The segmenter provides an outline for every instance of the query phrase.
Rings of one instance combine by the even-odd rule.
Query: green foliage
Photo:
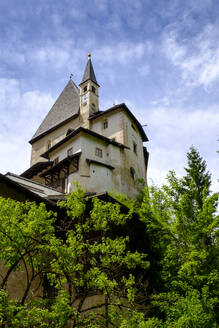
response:
[[[132,209],[123,214],[118,203],[106,203],[94,197],[92,201],[84,197],[83,191],[79,186],[76,191],[67,196],[66,202],[60,202],[61,207],[66,210],[67,216],[56,226],[55,215],[47,211],[43,203],[39,206],[33,203],[21,203],[10,200],[0,199],[0,259],[7,269],[2,271],[1,280],[0,309],[0,319],[4,327],[79,327],[100,327],[107,326],[112,323],[119,327],[125,315],[135,308],[135,299],[137,291],[135,283],[135,277],[132,272],[137,268],[147,270],[149,263],[146,259],[146,254],[131,250],[129,246],[129,236],[113,233],[113,227],[123,227],[132,220]],[[19,290],[18,294],[8,296],[7,290],[10,289],[10,280],[15,270],[24,282],[24,288]],[[46,280],[46,293],[42,294],[42,287]],[[63,239],[60,238],[59,226],[62,230]],[[54,295],[53,299],[48,298],[52,291]]]
[[[184,296],[178,293],[174,292],[164,293],[157,296],[154,304],[157,304],[160,308],[166,315],[166,319],[163,327],[178,328],[188,328],[192,327],[196,328],[203,327],[210,328],[217,327],[215,320],[215,316],[214,311],[215,301],[212,299],[206,299],[195,289],[188,289]]]
[[[59,203],[67,215],[57,221],[54,213],[47,212],[44,204],[38,206],[33,203],[19,203],[12,200],[0,199],[0,259],[2,266],[0,281],[0,325],[5,328],[12,327],[54,328],[81,327],[96,328],[100,327],[135,328],[216,328],[219,324],[219,232],[218,225],[219,217],[217,213],[218,195],[210,192],[211,177],[206,170],[206,164],[197,151],[192,147],[187,155],[188,164],[184,178],[177,178],[175,172],[171,171],[167,177],[167,184],[159,188],[154,186],[147,188],[132,202],[122,195],[117,195],[115,204],[104,202],[94,197],[90,199],[86,198],[82,189],[78,186],[76,191],[67,196],[67,200]],[[23,279],[23,287],[15,297],[9,290],[15,273]]]
[[[156,308],[156,315],[163,319],[164,327],[216,327],[219,321],[217,315],[219,303],[219,256],[218,231],[219,216],[217,215],[218,195],[210,193],[210,175],[206,170],[206,164],[193,147],[187,155],[188,165],[184,178],[178,179],[173,171],[167,177],[168,184],[160,188],[153,187],[149,189],[150,197],[146,191],[140,211],[141,218],[146,222],[147,228],[154,242],[151,248],[159,254],[160,265],[159,269],[163,288],[157,289],[153,296],[156,301],[152,302]]]

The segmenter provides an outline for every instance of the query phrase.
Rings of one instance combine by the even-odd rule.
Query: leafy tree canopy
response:
[[[219,232],[218,228],[219,218],[217,214],[218,194],[210,194],[210,175],[206,170],[206,163],[193,146],[187,156],[189,165],[185,168],[186,174],[183,178],[177,178],[175,172],[170,172],[167,177],[167,184],[160,188],[154,187],[150,188],[149,194],[145,193],[145,197],[139,210],[141,219],[145,220],[147,228],[151,233],[153,249],[159,254],[159,267],[163,290],[157,290],[153,295],[154,300],[153,304],[157,307],[156,314],[161,320],[163,327],[217,327],[218,322],[219,288]]]
[[[67,196],[67,200],[60,203],[60,206],[66,210],[67,217],[57,221],[52,212],[47,212],[44,203],[39,206],[33,203],[21,203],[10,200],[0,199],[0,253],[1,261],[6,269],[1,271],[0,316],[0,321],[4,327],[106,327],[112,324],[119,326],[123,321],[123,317],[130,315],[135,308],[136,287],[135,274],[135,269],[147,270],[149,264],[146,254],[129,248],[129,235],[112,232],[121,229],[132,219],[132,209],[126,210],[125,214],[121,212],[119,204],[106,203],[94,197],[91,203],[84,195],[84,191],[78,186],[77,191]],[[24,280],[23,287],[10,293],[10,287],[13,282],[13,275],[16,270],[17,278]]]
[[[66,202],[61,202],[60,206],[66,211],[67,215],[61,218],[56,218],[55,214],[47,211],[44,204],[37,206],[33,203],[19,203],[12,200],[0,199],[0,259],[2,266],[0,281],[0,322],[3,327],[73,327],[168,328],[183,328],[218,327],[219,323],[219,232],[218,225],[219,217],[217,213],[218,195],[210,192],[211,178],[204,161],[193,146],[187,155],[188,161],[184,177],[178,178],[174,171],[169,172],[166,184],[159,188],[154,186],[147,188],[132,202],[122,195],[117,195],[117,199],[127,207],[124,211],[118,202],[112,203],[102,201],[94,197],[92,201],[85,197],[83,190],[79,186],[76,191],[67,196]],[[11,288],[15,274],[23,276],[23,286],[15,298]]]

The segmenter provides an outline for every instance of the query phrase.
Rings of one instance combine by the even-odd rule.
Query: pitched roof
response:
[[[49,161],[43,162],[38,162],[33,165],[22,173],[20,176],[27,179],[31,179],[32,177],[36,175],[44,169],[48,167],[49,166],[51,166],[53,162]]]
[[[99,86],[97,82],[93,67],[90,57],[88,57],[88,60],[85,70],[82,80],[81,84],[80,85],[88,80],[91,80],[92,81]]]
[[[49,153],[56,149],[67,141],[69,140],[81,132],[84,133],[88,134],[92,136],[100,139],[106,142],[106,143],[114,145],[123,149],[126,148],[126,149],[130,149],[130,148],[123,144],[117,142],[104,136],[97,133],[91,130],[81,127],[78,128],[70,133],[64,138],[57,143],[42,154],[41,153],[41,157],[48,158]]]
[[[37,182],[33,180],[28,179],[16,174],[9,172],[4,175],[7,177],[7,178],[16,182],[20,185],[21,185],[33,192],[41,196],[41,197],[45,197],[50,195],[53,194],[57,195],[64,194],[56,189],[41,183]]]
[[[11,179],[10,175],[13,175],[8,173],[9,174],[5,175],[0,174],[0,184],[2,185],[0,189],[0,196],[2,196],[6,198],[11,198],[20,201],[28,200],[31,201],[36,201],[37,204],[44,202],[48,207],[48,208],[56,211],[59,210],[59,209],[55,203],[33,191],[25,185],[20,183],[19,182],[12,179]],[[5,189],[4,185],[9,187]]]
[[[72,80],[70,79],[62,92],[56,101],[35,133],[30,141],[31,144],[38,139],[52,130],[61,125],[75,116],[79,114],[79,107],[80,103],[79,90]]]
[[[132,113],[126,105],[125,103],[121,103],[121,104],[116,105],[104,111],[100,111],[94,114],[89,117],[89,120],[93,120],[100,117],[101,116],[105,115],[114,111],[122,109],[127,113],[134,122],[138,128],[139,131],[141,135],[142,139],[144,142],[149,141],[149,140],[145,132],[140,123]]]

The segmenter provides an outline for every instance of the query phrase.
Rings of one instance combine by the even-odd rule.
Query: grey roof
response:
[[[88,80],[91,80],[92,81],[99,86],[97,82],[93,67],[92,63],[90,58],[88,58],[88,60],[85,70],[82,80],[81,84],[80,85]]]
[[[62,92],[56,101],[35,133],[30,141],[31,144],[42,136],[46,134],[51,130],[60,125],[79,113],[80,99],[79,94],[79,90],[72,80],[70,79]]]
[[[9,172],[4,175],[7,177],[7,178],[14,181],[20,185],[41,196],[41,197],[45,197],[49,195],[62,195],[63,193],[59,191],[54,188],[50,187],[40,183],[33,180],[28,179],[20,176],[16,174]]]

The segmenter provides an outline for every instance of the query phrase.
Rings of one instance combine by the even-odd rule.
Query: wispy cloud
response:
[[[213,175],[213,187],[214,191],[218,191],[218,181],[217,183],[218,173],[217,167],[219,164],[219,157],[215,157],[218,147],[217,138],[218,140],[219,113],[218,108],[214,107],[206,109],[199,109],[187,111],[182,108],[169,108],[158,107],[148,111],[148,115],[147,117],[149,124],[146,130],[150,138],[149,149],[150,153],[151,153],[148,177],[153,180],[154,183],[159,184],[163,183],[165,181],[165,177],[168,171],[174,169],[178,175],[184,174],[183,168],[186,164],[186,158],[185,154],[189,151],[190,146],[193,145],[200,151],[204,159],[208,158],[208,168]]]
[[[43,118],[50,108],[54,100],[50,94],[43,93],[38,90],[31,90],[23,92],[19,81],[12,79],[0,79],[0,110],[1,114],[0,129],[1,169],[1,173],[6,173],[6,171],[12,171],[16,173],[20,173],[29,166],[30,154],[30,145],[28,145],[28,141],[35,131]]]
[[[181,70],[183,81],[189,86],[202,86],[206,88],[219,79],[219,53],[218,38],[219,36],[218,27],[208,24],[199,34],[194,37],[181,39],[176,28],[165,33],[163,39],[163,51],[172,63]]]
[[[151,41],[139,42],[134,42],[128,41],[130,42],[120,42],[115,45],[105,45],[96,51],[94,52],[95,56],[95,59],[99,62],[105,63],[112,64],[118,63],[122,65],[127,65],[127,63],[135,61],[141,58],[145,55],[150,53],[152,51],[153,45]]]
[[[151,1],[139,0],[93,0],[81,1],[37,0],[39,1],[22,0],[18,1],[0,1],[0,40],[1,44],[0,55],[0,110],[1,114],[0,129],[1,171],[11,170],[18,173],[29,167],[30,147],[27,143],[65,85],[71,72],[75,82],[80,83],[86,63],[87,53],[91,52],[97,80],[101,86],[100,95],[101,110],[111,106],[115,102],[126,102],[142,124],[149,124],[146,129],[150,140],[148,147],[150,152],[149,177],[157,183],[162,182],[169,169],[175,169],[180,174],[186,160],[185,154],[193,143],[210,165],[209,169],[214,172],[214,182],[218,178],[215,167],[219,156],[215,153],[218,148],[218,109],[219,95],[217,91],[219,83],[219,20],[217,16],[219,5],[216,1],[184,0]],[[16,153],[17,158],[14,164],[11,155]]]

